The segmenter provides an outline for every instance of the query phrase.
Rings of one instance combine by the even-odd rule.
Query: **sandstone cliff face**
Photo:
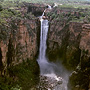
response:
[[[62,10],[60,11],[59,9],[55,10],[54,9],[50,12],[52,13],[47,14],[49,18],[50,22],[50,25],[48,35],[48,40],[47,42],[48,46],[47,51],[47,55],[51,61],[62,60],[63,64],[69,69],[73,69],[77,71],[73,72],[70,78],[70,80],[71,86],[68,87],[71,87],[71,90],[86,90],[90,88],[89,85],[89,80],[90,74],[88,74],[90,71],[90,62],[89,64],[90,58],[90,42],[89,44],[90,38],[89,39],[90,33],[89,34],[90,29],[90,24],[86,24],[82,21],[78,22],[79,21],[72,21],[73,14],[76,18],[78,18],[80,17],[79,13],[75,13],[74,11]]]
[[[6,86],[5,88],[9,89],[11,88],[9,84],[10,83],[12,83],[11,85],[13,88],[13,84],[15,82],[19,83],[23,90],[27,90],[34,86],[35,85],[36,85],[39,80],[39,72],[40,74],[39,66],[36,60],[37,54],[38,54],[39,46],[39,40],[40,24],[39,20],[31,13],[33,13],[32,10],[30,14],[28,11],[28,6],[25,5],[25,2],[24,5],[20,8],[16,8],[16,10],[14,11],[11,10],[10,12],[6,9],[9,13],[14,12],[18,10],[19,13],[20,11],[20,15],[19,16],[15,15],[10,18],[8,17],[7,19],[5,16],[6,23],[0,23],[0,56],[0,76],[4,76],[1,79],[0,83],[2,83],[0,87],[1,90],[3,88],[3,85],[4,81]],[[8,79],[8,83],[5,78],[9,78],[12,79],[10,82]],[[38,10],[39,5],[38,3],[38,7],[34,9],[36,9]],[[30,6],[34,8],[35,7],[31,4],[33,6]],[[14,81],[12,81],[13,79]]]
[[[89,41],[90,41],[89,35],[90,36],[90,24],[85,24],[82,26],[82,29],[83,29],[82,33],[81,33],[81,42],[80,42],[80,47],[83,50],[87,51],[87,53],[90,55],[90,50],[89,50],[90,49],[89,43],[90,44]],[[88,50],[88,51],[87,50]]]
[[[90,35],[90,24],[84,24],[82,27],[83,30],[82,31],[81,35],[80,46],[79,46],[82,51],[81,54],[81,67],[85,69],[87,67],[89,67],[89,63],[90,55],[90,37],[89,39]],[[87,66],[87,64],[88,64],[88,65]],[[83,65],[84,65],[84,66],[83,67]]]
[[[70,89],[77,90],[86,90],[90,89],[90,81],[89,83],[90,79],[90,62],[89,64],[90,60],[90,56],[89,49],[90,51],[89,44],[90,46],[89,41],[90,41],[88,35],[89,37],[89,30],[90,24],[83,24],[82,27],[81,37],[79,47],[81,51],[80,59],[80,63],[77,68],[75,72],[74,71],[70,77],[70,80],[71,86],[68,86],[72,88]]]
[[[14,65],[24,62],[22,61],[26,61],[29,57],[29,59],[34,59],[34,58],[36,55],[38,49],[37,40],[37,29],[38,31],[37,21],[35,20],[25,20],[27,21],[22,20],[18,23],[17,21],[17,29],[12,28],[11,32],[8,34],[10,35],[8,39],[7,40],[3,40],[0,42],[0,46],[2,54],[2,60],[1,60],[5,68],[8,66],[6,65]]]
[[[64,59],[62,60],[67,64],[69,65],[67,66],[73,67],[75,68],[80,61],[80,57],[81,51],[79,47],[80,40],[82,29],[82,27],[83,23],[75,22],[69,22],[69,20],[67,19],[69,19],[67,15],[65,18],[61,17],[57,17],[60,19],[51,19],[50,22],[50,27],[48,35],[48,48],[47,53],[49,54],[47,54],[50,58],[50,60],[56,60],[56,56],[58,58]],[[52,56],[54,57],[51,57]]]
[[[70,22],[69,25],[64,26],[63,28],[58,25],[60,24],[56,24],[55,26],[55,23],[52,27],[51,25],[50,28],[48,42],[49,54],[53,54],[55,52],[56,53],[57,51],[57,55],[62,56],[65,60],[67,64],[71,64],[69,63],[73,64],[72,67],[75,63],[74,62],[75,59],[79,59],[80,61],[80,51],[79,47],[80,39],[80,34],[82,30],[82,27],[83,23]],[[60,27],[57,29],[54,27]],[[79,62],[78,60],[77,65]],[[77,53],[79,54],[74,54]],[[54,58],[56,55],[55,53],[55,55]],[[53,26],[54,28],[52,28]],[[52,52],[53,49],[53,53]],[[75,66],[77,66],[76,64]],[[61,51],[58,51],[59,50]]]

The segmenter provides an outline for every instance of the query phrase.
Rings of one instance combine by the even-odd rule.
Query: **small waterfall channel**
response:
[[[46,10],[47,9],[45,9],[41,17],[40,18],[41,25],[40,38],[40,42],[39,55],[37,60],[40,67],[40,75],[41,73],[40,80],[41,80],[39,86],[38,85],[38,90],[67,90],[67,79],[66,81],[62,78],[64,77],[58,76],[61,74],[58,74],[58,72],[61,73],[63,72],[63,75],[61,76],[65,76],[66,80],[67,78],[67,74],[66,76],[62,69],[62,67],[59,68],[58,66],[60,65],[57,65],[48,61],[48,57],[47,59],[46,55],[47,43],[46,45],[48,31],[49,23],[49,21],[44,19],[43,18],[44,14]],[[50,5],[49,8],[51,9]]]

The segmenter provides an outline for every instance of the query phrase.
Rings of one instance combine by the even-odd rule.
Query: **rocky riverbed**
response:
[[[36,88],[36,90],[67,90],[65,89],[67,88],[63,87],[64,81],[62,78],[54,74],[47,74],[43,75],[40,75],[40,81]]]

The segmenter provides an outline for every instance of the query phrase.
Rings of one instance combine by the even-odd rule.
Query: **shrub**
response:
[[[2,11],[2,6],[0,4],[0,11]]]
[[[16,83],[17,84],[21,86],[23,90],[27,90],[34,86],[35,85],[36,85],[39,79],[38,76],[39,78],[38,74],[39,76],[39,68],[36,61],[30,60],[28,58],[27,62],[22,62],[24,63],[8,68],[8,69],[10,76],[15,76],[17,78]]]

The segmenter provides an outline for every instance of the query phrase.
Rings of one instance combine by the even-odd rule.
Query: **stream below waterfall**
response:
[[[39,56],[37,60],[40,67],[40,82],[37,88],[37,90],[67,90],[67,86],[69,74],[67,70],[65,70],[65,69],[60,62],[58,63],[59,62],[55,63],[49,62],[48,58],[46,56],[47,43],[46,45],[47,38],[49,23],[49,21],[47,20],[42,19],[42,18],[44,14],[45,10],[44,11],[40,19],[41,24],[40,39],[40,45],[39,52]]]

